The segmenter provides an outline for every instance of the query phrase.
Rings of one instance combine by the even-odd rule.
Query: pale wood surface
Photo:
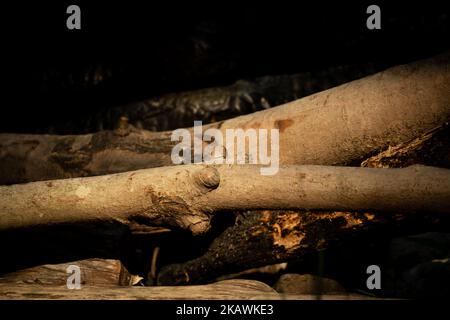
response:
[[[320,299],[329,300],[338,300],[373,299],[373,298],[361,295],[352,294],[328,295],[316,296],[318,295],[285,295],[279,294],[272,288],[261,282],[250,280],[227,280],[220,282],[207,285],[167,287],[97,287],[87,286],[77,290],[70,290],[63,286],[16,285],[6,284],[0,284],[0,299],[66,299],[73,300],[88,299],[101,300],[110,299],[133,300],[137,299],[154,300],[180,299],[195,300],[279,300],[283,299],[290,300],[316,300]]]

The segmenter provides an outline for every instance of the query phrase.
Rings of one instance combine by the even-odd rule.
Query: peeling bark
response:
[[[171,163],[170,154],[174,144],[170,140],[170,133],[157,133],[136,129],[125,124],[115,131],[103,131],[96,133],[76,136],[35,135],[0,134],[0,184],[8,184],[44,180],[89,176],[136,170],[139,169],[163,166]]]
[[[341,241],[351,235],[355,236],[360,232],[381,223],[388,224],[395,224],[395,215],[388,217],[382,214],[346,212],[288,211],[258,211],[249,213],[235,225],[227,229],[215,239],[203,255],[187,262],[163,266],[159,273],[158,280],[158,285],[182,285],[212,282],[218,277],[256,267],[295,260],[300,260],[310,253],[322,250],[337,241]]]

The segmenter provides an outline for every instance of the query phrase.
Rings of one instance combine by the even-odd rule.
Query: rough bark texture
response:
[[[181,285],[211,282],[217,277],[255,267],[293,260],[299,260],[308,253],[324,249],[333,241],[351,234],[355,234],[363,228],[368,228],[371,224],[381,220],[379,216],[369,213],[333,212],[324,212],[264,211],[262,212],[250,212],[234,226],[227,229],[220,236],[215,239],[202,256],[187,262],[163,266],[159,273],[158,284],[163,285]]]
[[[447,122],[441,126],[439,126],[405,143],[390,146],[385,150],[365,160],[360,165],[364,167],[383,168],[397,168],[406,167],[410,165],[418,164],[448,168],[450,168],[450,123]]]
[[[390,145],[403,143],[450,120],[450,55],[446,54],[431,59],[392,68],[374,75],[312,95],[285,105],[209,125],[225,132],[226,128],[238,129],[278,128],[280,132],[280,164],[312,164],[335,165],[351,164],[365,159],[368,155],[384,150]],[[117,130],[77,136],[27,135],[0,134],[0,183],[5,184],[41,180],[105,174],[171,164],[170,153],[173,144],[170,140],[170,132],[155,133],[136,129],[123,125]]]
[[[55,180],[0,187],[0,230],[27,228],[50,225],[103,221],[117,222],[126,225],[138,223],[146,225],[167,225],[189,230],[196,235],[209,230],[211,214],[227,210],[294,209],[351,210],[355,211],[370,210],[393,212],[403,210],[414,212],[432,211],[438,213],[450,213],[450,170],[423,166],[415,166],[399,169],[384,169],[318,166],[289,166],[280,168],[275,176],[264,176],[260,174],[260,166],[250,165],[223,165],[217,166],[188,165],[182,166],[156,168],[96,177]],[[236,193],[236,185],[241,185],[240,191]]]
[[[98,175],[135,170],[144,168],[157,167],[171,164],[170,154],[174,144],[170,140],[170,132],[157,133],[136,129],[124,123],[115,131],[104,131],[92,134],[72,136],[0,134],[0,183],[5,184],[54,179]]]

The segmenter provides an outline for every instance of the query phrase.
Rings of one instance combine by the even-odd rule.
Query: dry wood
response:
[[[390,145],[402,143],[414,138],[425,132],[450,120],[450,54],[445,54],[434,58],[389,69],[383,72],[330,89],[278,107],[209,125],[224,131],[228,128],[237,129],[279,128],[280,132],[280,164],[305,164],[344,165],[365,159],[369,154],[386,149]],[[170,154],[173,144],[170,140],[170,132],[149,132],[124,125],[115,131],[104,131],[93,134],[73,136],[0,134],[0,183],[5,184],[50,179],[97,175],[167,165],[171,165]]]
[[[68,300],[91,299],[118,299],[123,300],[127,299],[154,300],[170,299],[171,300],[211,300],[215,299],[220,300],[278,300],[282,299],[301,300],[314,300],[321,299],[344,300],[373,299],[370,297],[355,294],[327,295],[293,295],[279,294],[273,289],[267,285],[261,282],[248,280],[229,280],[207,285],[168,287],[100,287],[85,286],[78,290],[69,290],[63,286],[13,285],[7,284],[0,284],[0,300],[13,299],[64,299]]]
[[[270,109],[271,125],[280,128],[281,152],[281,162],[290,161],[290,157],[295,156],[295,161],[314,164],[348,164],[377,150],[382,150],[396,142],[402,143],[448,120],[449,106],[449,68],[448,57],[442,57],[391,69],[374,76],[362,79],[289,104],[280,108],[284,110],[279,117],[274,112],[279,108]],[[170,140],[170,132],[153,133],[125,126],[115,131],[105,131],[89,135],[75,136],[28,135],[0,134],[0,183],[8,183],[103,174],[171,164],[170,153],[173,144]],[[211,256],[219,256],[223,263],[208,264],[212,276],[277,262],[302,255],[306,251],[325,247],[328,240],[340,235],[340,230],[351,232],[353,226],[364,229],[373,221],[364,215],[357,215],[348,212],[315,214],[318,219],[314,220],[311,215],[299,214],[299,222],[292,230],[284,223],[286,215],[267,211],[265,221],[270,217],[266,232],[255,235],[248,241],[248,231],[241,228],[231,228],[228,235],[236,247],[236,254],[227,254],[228,250],[210,250]],[[270,247],[260,246],[268,240],[290,238],[300,227],[305,228],[306,237],[296,250],[286,250],[272,241]],[[237,120],[245,122],[247,127],[262,128],[268,122],[260,122],[269,114],[265,111],[234,119],[232,123],[222,122],[212,125],[222,129],[235,126]],[[200,267],[206,260],[201,257],[194,263],[185,266],[197,271],[191,273],[191,279],[205,279]],[[284,116],[287,109],[307,122],[296,121],[291,124]],[[256,218],[253,224],[246,224],[247,229],[256,231],[263,221]],[[313,150],[323,141],[331,147],[318,153]],[[323,115],[330,112],[327,122],[322,123],[315,119],[317,113]],[[247,249],[255,252],[251,262],[238,257],[246,256]],[[372,123],[371,117],[375,117],[378,124],[383,123],[377,130],[366,125]],[[352,111],[350,119],[345,112],[336,116],[334,111],[335,107],[343,111]],[[311,145],[311,139],[320,140],[318,145]],[[265,249],[265,253],[254,251],[256,247]],[[271,225],[280,232],[271,233]],[[310,244],[309,250],[303,246],[304,242]],[[402,112],[405,108],[407,117],[403,118]],[[239,246],[245,240],[249,246]],[[335,132],[341,132],[342,137],[337,137]],[[375,102],[366,97],[376,97]],[[386,129],[380,136],[379,130]],[[284,152],[292,149],[290,155]],[[175,269],[167,268],[167,273]],[[391,123],[390,131],[386,125]],[[380,114],[370,112],[378,110]],[[346,149],[352,144],[351,150]]]
[[[67,269],[71,264],[79,267],[81,271],[81,284],[84,286],[103,286],[126,285],[134,284],[135,278],[133,280],[131,275],[126,274],[120,261],[111,259],[85,259],[87,260],[75,261],[59,264],[48,264],[0,275],[0,283],[7,283],[13,286],[20,284],[32,284],[49,286],[62,286],[66,285],[68,276]]]
[[[315,166],[283,166],[275,176],[260,176],[259,166],[249,165],[223,165],[217,166],[187,165],[181,166],[156,168],[103,176],[47,181],[0,187],[0,230],[60,224],[100,221],[118,222],[127,225],[138,223],[152,225],[168,225],[190,230],[195,235],[209,230],[210,216],[216,212],[227,210],[278,209],[298,209],[399,211],[406,210],[413,212],[428,211],[439,213],[448,213],[450,209],[450,170],[423,166],[415,166],[399,169],[385,169]]]
[[[362,77],[382,70],[382,65],[370,63],[359,64],[346,65],[297,74],[271,75],[249,80],[241,79],[228,86],[218,87],[210,87],[192,91],[185,91],[160,95],[149,99],[122,105],[92,110],[89,114],[76,118],[67,119],[63,122],[53,123],[50,128],[40,128],[40,132],[46,132],[51,131],[60,134],[71,132],[75,134],[91,133],[100,130],[114,130],[121,117],[127,117],[132,125],[138,128],[153,131],[163,131],[192,126],[192,119],[201,119],[209,123],[214,122],[280,105],[300,98]]]
[[[416,226],[414,229],[407,227],[410,232],[418,232],[438,226],[450,225],[447,215],[439,215],[430,211],[430,215],[411,215],[408,210],[401,210],[395,213],[367,212],[362,213],[350,212],[303,211],[249,211],[238,218],[236,224],[228,228],[211,243],[203,254],[189,261],[163,266],[159,274],[158,283],[165,285],[170,284],[202,283],[214,281],[216,277],[221,277],[250,268],[288,261],[302,261],[307,255],[327,248],[334,244],[342,243],[349,239],[352,243],[355,239],[374,238],[380,235],[385,236],[397,228],[405,233],[405,226]],[[450,168],[450,126],[446,125],[434,129],[408,142],[393,146],[382,152],[362,162],[361,166],[379,168],[405,167],[415,164],[433,165]],[[378,201],[385,201],[378,197]]]
[[[172,287],[120,287],[116,286],[104,287],[99,288],[94,286],[83,286],[78,290],[70,290],[65,286],[14,285],[8,284],[0,284],[0,299],[150,299],[155,300],[168,299],[251,299],[252,297],[267,294],[274,294],[276,291],[262,282],[246,280],[228,280],[209,285]]]

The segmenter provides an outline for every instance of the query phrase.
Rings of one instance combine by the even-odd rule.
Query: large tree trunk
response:
[[[86,121],[85,133],[100,130],[115,129],[121,117],[126,116],[132,125],[138,128],[153,131],[163,131],[192,126],[192,119],[201,119],[207,123],[219,121],[280,105],[323,90],[354,80],[381,70],[381,66],[370,64],[364,65],[352,65],[326,69],[313,74],[310,72],[298,74],[267,76],[250,80],[238,80],[234,84],[223,87],[214,87],[192,91],[172,93],[142,101],[110,108],[97,113]],[[69,127],[74,127],[73,123],[68,123]]]
[[[446,54],[431,59],[392,68],[380,73],[327,90],[281,106],[209,125],[219,129],[224,133],[227,128],[237,129],[260,128],[269,129],[277,127],[280,131],[280,164],[306,164],[339,165],[358,163],[369,155],[385,149],[390,145],[406,142],[450,120],[450,55]],[[171,164],[170,154],[174,143],[170,141],[170,132],[155,133],[133,128],[124,124],[117,130],[77,136],[27,135],[0,134],[0,183],[5,184],[50,179],[97,175],[161,166]]]

